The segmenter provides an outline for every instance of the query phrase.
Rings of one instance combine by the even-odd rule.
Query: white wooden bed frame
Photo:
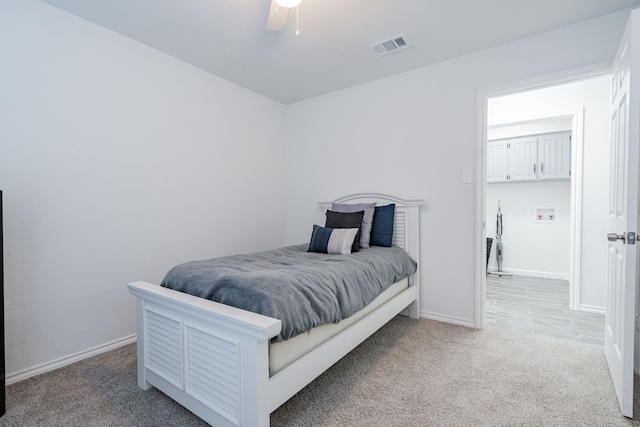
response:
[[[408,288],[368,315],[273,376],[269,376],[269,340],[280,333],[281,324],[280,320],[239,309],[144,282],[135,282],[128,285],[130,291],[137,299],[137,364],[138,386],[145,390],[155,387],[215,427],[235,426],[268,427],[271,413],[395,316],[403,311],[413,318],[419,318],[419,285],[420,271],[410,278]],[[337,199],[334,203],[378,202],[379,206],[395,202],[394,244],[404,248],[414,260],[419,261],[419,210],[422,200],[408,200],[388,195],[372,193],[360,193]],[[318,204],[323,211],[331,206],[329,202]]]

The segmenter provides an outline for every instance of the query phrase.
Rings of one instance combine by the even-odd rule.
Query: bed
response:
[[[145,390],[155,387],[215,427],[234,426],[270,426],[268,415],[399,313],[418,319],[419,315],[420,274],[419,265],[413,275],[391,286],[366,307],[339,323],[323,325],[289,340],[276,341],[282,330],[282,322],[278,319],[145,282],[133,282],[127,286],[136,299],[137,333],[137,371],[139,387]],[[331,202],[318,203],[323,212],[336,204],[376,203],[380,206],[394,204],[393,227],[393,245],[401,248],[415,260],[419,260],[419,210],[423,200],[409,200],[385,194],[365,193],[346,196]]]

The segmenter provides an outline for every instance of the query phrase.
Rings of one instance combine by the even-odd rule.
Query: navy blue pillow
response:
[[[376,206],[375,208],[370,240],[370,244],[372,245],[388,247],[392,246],[395,208],[395,204],[391,204],[384,206]]]
[[[327,253],[327,249],[329,240],[333,230],[332,228],[327,228],[314,225],[311,238],[309,247],[307,252],[314,252]]]

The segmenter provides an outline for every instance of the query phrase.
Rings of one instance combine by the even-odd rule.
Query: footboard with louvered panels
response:
[[[136,297],[138,346],[137,351],[138,385],[145,390],[154,386],[215,427],[246,426],[267,427],[271,413],[295,394],[399,313],[403,312],[414,318],[419,318],[419,295],[420,267],[409,280],[409,287],[274,375],[269,375],[269,343],[281,330],[280,320],[261,315],[144,282],[135,282],[128,285],[130,292]],[[371,193],[352,195],[338,199],[333,203],[351,203],[376,202],[380,205],[392,203],[396,205],[394,223],[394,244],[406,250],[413,259],[419,261],[419,210],[422,200],[407,200],[387,195]],[[330,207],[332,203],[320,203],[322,209]]]

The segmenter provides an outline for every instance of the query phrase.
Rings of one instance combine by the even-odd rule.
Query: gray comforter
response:
[[[269,251],[189,262],[176,266],[167,273],[161,285],[176,290],[282,320],[282,332],[275,340],[285,340],[325,323],[336,323],[352,315],[367,305],[392,284],[413,274],[416,270],[416,264],[405,251],[397,247],[386,248],[372,247],[350,255],[332,255],[307,252],[308,245],[296,245]]]

